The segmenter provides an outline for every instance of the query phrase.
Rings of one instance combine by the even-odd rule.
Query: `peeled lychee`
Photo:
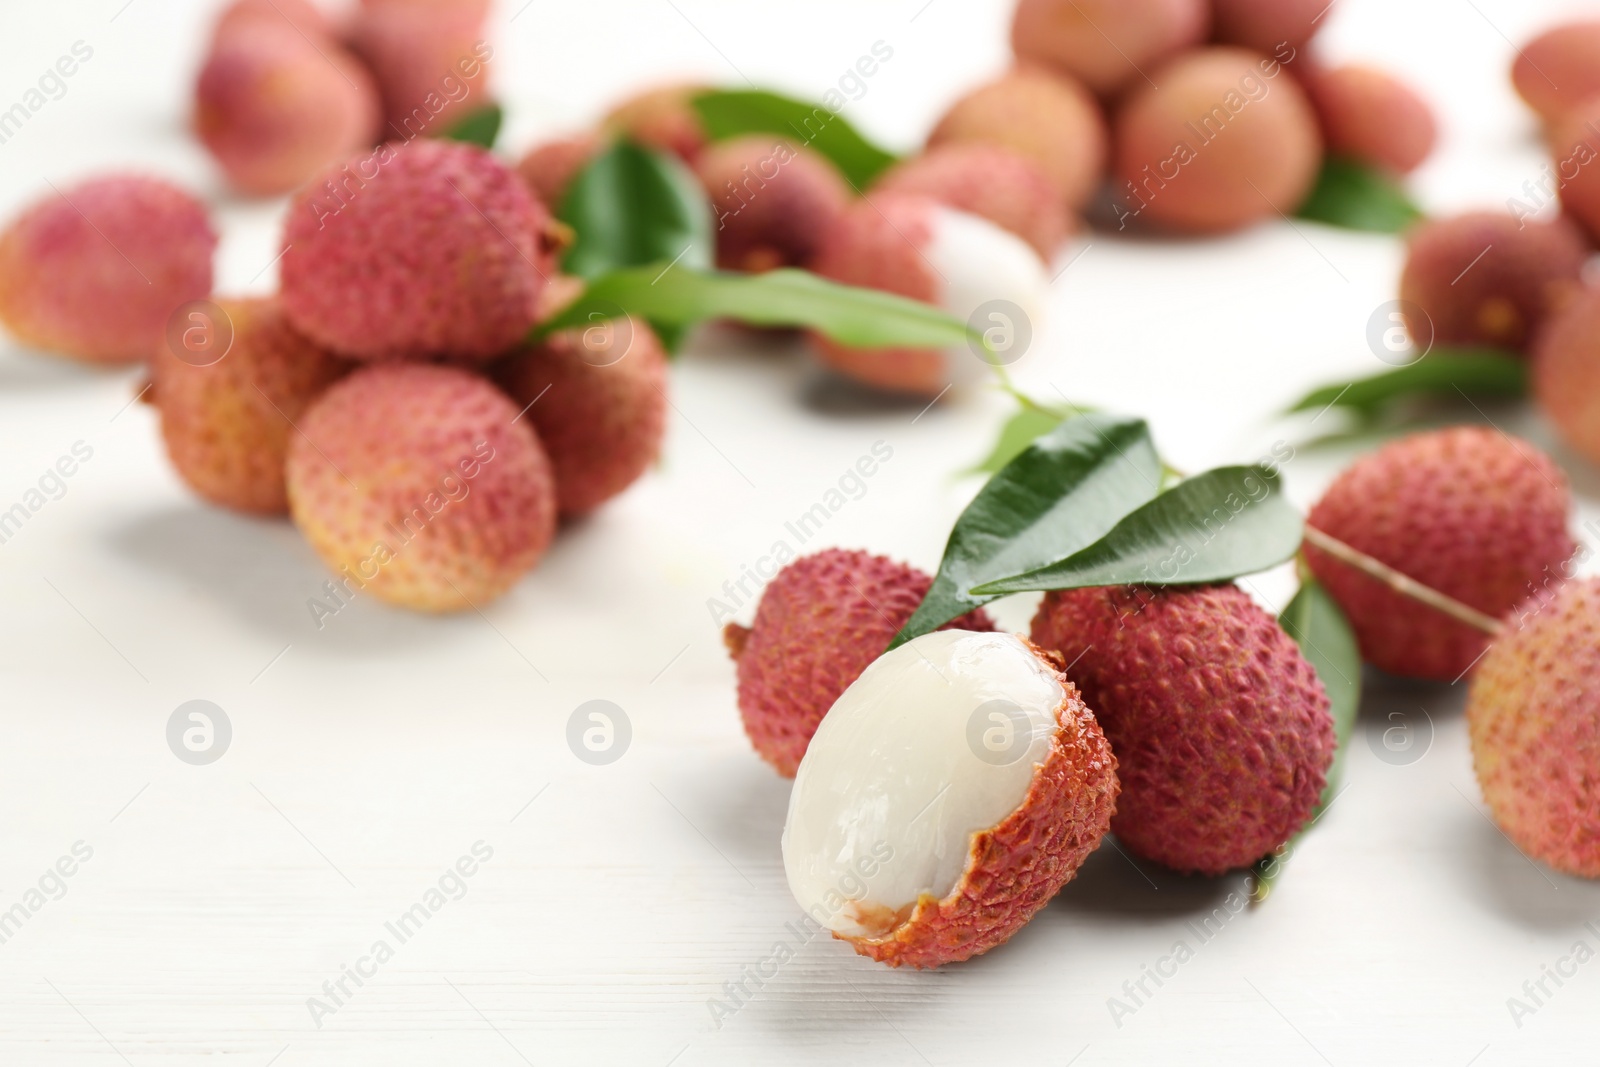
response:
[[[1531,353],[1532,390],[1535,397],[1566,443],[1594,464],[1600,464],[1600,291],[1586,288],[1565,308],[1551,317],[1539,334]]]
[[[484,38],[482,4],[388,4],[363,6],[355,15],[348,36],[349,45],[371,70],[379,88],[384,110],[383,137],[396,140],[441,136],[472,113],[489,105],[488,72],[495,50]]]
[[[1213,875],[1250,866],[1288,840],[1305,823],[1320,796],[1336,745],[1327,695],[1314,670],[1279,624],[1235,585],[1159,589],[1131,587],[1081,589],[1048,593],[1033,621],[1032,638],[1042,647],[1059,650],[1116,753],[1122,792],[1111,828],[1132,852],[1180,871]]]
[[[1518,49],[1511,73],[1514,88],[1528,105],[1548,120],[1552,120],[1600,95],[1600,20],[1588,19],[1559,24],[1538,35]]]
[[[1025,353],[1025,340],[1041,321],[1048,282],[1040,256],[1023,240],[984,219],[946,207],[928,198],[883,194],[851,206],[829,230],[811,267],[817,274],[845,284],[878,289],[934,305],[994,338],[999,360],[1012,363]],[[825,363],[851,378],[888,391],[937,397],[949,386],[985,380],[994,357],[970,344],[946,349],[908,348],[865,349],[845,345],[819,335],[814,340]]]
[[[793,776],[820,721],[841,694],[885,649],[914,612],[931,586],[932,578],[917,568],[860,551],[829,549],[787,563],[765,588],[751,628],[729,623],[723,635],[737,666],[739,704],[746,732],[758,754],[785,776]],[[945,629],[990,631],[994,626],[986,613],[978,610],[947,624]]]
[[[1496,823],[1523,852],[1565,873],[1600,879],[1600,696],[1600,582],[1592,578],[1565,584],[1549,600],[1534,599],[1509,620],[1512,629],[1493,642],[1473,678],[1467,705],[1467,717],[1478,780]]]
[[[665,429],[667,377],[666,355],[657,337],[644,321],[625,317],[554,334],[541,343],[509,357],[498,371],[498,378],[526,420],[531,421],[552,465],[560,511],[569,516],[586,515],[633,484],[657,459]]]
[[[1017,58],[1049,64],[1077,78],[1099,95],[1108,96],[1137,83],[1142,84],[1169,57],[1203,43],[1211,21],[1209,0],[1019,0],[1012,25],[1012,45]]]
[[[287,470],[289,505],[296,524],[348,592],[369,592],[388,602],[432,613],[477,608],[504,592],[541,559],[554,534],[557,510],[550,464],[534,433],[510,400],[484,378],[459,368],[426,364],[387,364],[362,368],[335,384],[310,406],[290,443]]]
[[[782,841],[785,869],[793,897],[811,918],[861,954],[894,966],[933,967],[978,955],[1007,941],[1073,877],[1105,833],[1118,797],[1118,765],[1093,714],[1060,669],[1060,660],[1012,634],[944,632],[925,635],[875,660],[840,697],[818,730],[795,779]]]
[[[544,241],[550,216],[513,170],[479,147],[455,142],[420,140],[403,145],[386,144],[302,190],[290,206],[282,265],[282,301],[292,323],[309,337],[344,356],[371,360],[436,356],[485,361],[516,347],[534,323],[540,294],[555,266]]]
[[[1214,24],[1214,37],[1218,42],[1246,47],[1268,54],[1282,50],[1286,60],[1309,42],[1325,20],[1334,4],[1334,0],[1211,0]]]
[[[1419,223],[1407,237],[1407,256],[1399,286],[1400,299],[1424,310],[1428,320],[1419,322],[1409,308],[1403,310],[1414,341],[1431,336],[1434,344],[1493,346],[1520,352],[1530,343],[1545,320],[1577,295],[1587,250],[1576,228],[1562,217],[1547,223],[1521,220],[1500,212],[1476,212]]]
[[[286,514],[285,464],[293,428],[310,402],[343,374],[348,366],[291,330],[274,299],[221,300],[215,305],[223,321],[211,321],[211,312],[196,310],[181,331],[175,331],[152,361],[153,399],[160,409],[162,432],[171,461],[187,484],[207,500],[236,510],[264,514]]]
[[[808,264],[825,234],[844,210],[852,192],[837,168],[825,157],[811,149],[771,135],[754,134],[708,145],[698,156],[695,168],[710,200],[716,220],[717,265],[726,270],[756,272]]]
[[[1461,427],[1406,436],[1362,458],[1337,478],[1310,513],[1308,524],[1416,581],[1491,617],[1499,617],[1560,573],[1576,547],[1566,524],[1571,503],[1565,475],[1550,459],[1532,445],[1484,427]],[[1490,641],[1485,632],[1404,595],[1309,543],[1304,548],[1307,564],[1343,609],[1356,634],[1364,660],[1392,674],[1447,681],[1456,680],[1477,661]]]
[[[1350,64],[1301,74],[1318,117],[1326,146],[1331,154],[1347,157],[1396,174],[1405,174],[1421,164],[1430,154],[1437,140],[1437,124],[1429,104],[1407,83],[1386,71],[1361,64]]]
[[[1295,212],[1310,192],[1322,160],[1322,146],[1315,115],[1305,92],[1277,61],[1240,48],[1214,47],[1193,51],[1152,72],[1155,84],[1137,83],[1114,119],[1115,167],[1121,224],[1140,219],[1189,234],[1230,231]]]
[[[291,26],[280,22],[219,36],[197,81],[195,123],[198,135],[234,187],[249,194],[270,195],[294,190],[323,169],[376,138],[380,119],[377,91],[364,67],[332,42],[313,43]]]
[[[982,217],[1027,241],[1045,262],[1049,262],[1061,247],[1073,225],[1057,187],[1037,164],[1006,147],[975,142],[942,145],[896,166],[883,175],[873,188],[873,196],[884,193],[926,196],[954,209]]]
[[[101,178],[54,191],[22,212],[0,235],[0,320],[21,343],[93,362],[115,363],[145,360],[160,347],[169,316],[180,304],[207,296],[212,285],[212,258],[218,241],[203,205],[188,193],[158,178],[119,175]]]
[[[967,93],[950,107],[928,138],[929,148],[967,143],[993,144],[1011,150],[1035,162],[1059,189],[1069,213],[1087,204],[1104,179],[1109,148],[1106,122],[1095,99],[1073,78],[1036,65],[1019,65],[998,78]]]
[[[574,179],[604,148],[605,140],[594,132],[582,132],[540,144],[524,155],[517,165],[518,173],[552,214],[559,213],[566,193]]]
[[[613,134],[627,137],[649,147],[676,155],[692,165],[709,139],[692,101],[695,96],[705,91],[707,87],[697,83],[674,83],[655,87],[632,96],[613,108],[602,121],[604,129]]]

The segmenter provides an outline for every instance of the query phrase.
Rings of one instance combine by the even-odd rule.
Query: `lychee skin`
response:
[[[325,168],[376,138],[379,122],[379,103],[375,86],[365,68],[331,42],[313,44],[282,21],[219,36],[196,83],[196,132],[223,170],[231,186],[251,195],[272,195],[293,190]]]
[[[938,146],[887,171],[876,184],[872,192],[926,196],[955,209],[983,217],[1027,241],[1046,263],[1053,259],[1074,226],[1056,186],[1036,163],[1006,147],[976,142]]]
[[[1473,678],[1466,711],[1478,781],[1497,824],[1523,852],[1565,873],[1600,879],[1600,719],[1594,712],[1600,704],[1600,579],[1567,582],[1548,602],[1533,600],[1507,621],[1512,629],[1493,642]]]
[[[1525,102],[1547,120],[1553,121],[1586,103],[1600,93],[1600,20],[1586,19],[1556,25],[1523,44],[1518,50],[1511,72],[1512,84]]]
[[[971,143],[992,144],[1009,149],[1035,162],[1058,188],[1069,213],[1087,205],[1104,180],[1109,152],[1109,135],[1105,119],[1095,98],[1075,79],[1039,65],[1022,64],[957,100],[940,120],[927,140],[930,150],[940,146]]]
[[[813,150],[772,135],[755,134],[710,144],[697,155],[696,172],[711,201],[716,220],[717,264],[725,270],[755,272],[808,265],[827,230],[842,213],[852,194],[844,178],[830,161]]]
[[[151,362],[153,399],[160,409],[162,434],[171,460],[186,483],[206,500],[243,512],[271,515],[288,513],[285,465],[293,428],[310,402],[348,370],[348,366],[291,330],[274,299],[220,300],[217,305],[232,331],[232,344],[220,361],[196,366],[175,354],[169,341]]]
[[[299,192],[290,207],[282,263],[282,301],[292,323],[312,339],[349,358],[372,360],[442,356],[466,360],[487,360],[516,347],[534,323],[540,294],[555,266],[542,240],[551,219],[515,172],[482,149],[462,143],[421,140],[402,145],[386,144],[369,156],[360,156]]]
[[[497,370],[497,377],[515,404],[532,423],[552,465],[560,511],[565,516],[586,516],[633,484],[658,459],[666,424],[667,394],[667,359],[659,340],[645,322],[631,318],[553,334],[538,345],[512,355]]]
[[[1211,0],[1214,20],[1214,38],[1219,42],[1247,47],[1268,54],[1285,47],[1296,50],[1305,46],[1325,21],[1334,0]]]
[[[1530,593],[1560,575],[1576,548],[1566,523],[1571,504],[1566,478],[1558,467],[1534,446],[1480,426],[1409,435],[1357,461],[1336,479],[1309,514],[1308,524],[1423,584],[1494,618],[1503,615]],[[1308,543],[1304,550],[1306,563],[1350,619],[1364,660],[1391,674],[1451,682],[1472,668],[1490,642],[1487,634],[1393,590]]]
[[[1431,336],[1434,344],[1493,346],[1521,352],[1532,340],[1546,319],[1578,294],[1582,268],[1588,253],[1581,235],[1564,217],[1547,223],[1524,221],[1500,212],[1475,212],[1419,223],[1407,237],[1407,259],[1400,279],[1399,296],[1425,310],[1427,322],[1416,322],[1408,313],[1406,322],[1414,340]]]
[[[566,194],[576,176],[605,148],[605,140],[594,132],[582,132],[538,145],[523,156],[517,165],[517,171],[533,192],[553,215],[559,212]]]
[[[1205,0],[1019,0],[1012,25],[1012,49],[1020,60],[1041,62],[1076,77],[1097,94],[1107,97],[1130,85],[1143,81],[1141,70],[1150,71],[1175,54],[1203,43],[1211,24],[1210,3]]]
[[[1430,106],[1413,88],[1385,70],[1358,64],[1349,64],[1325,70],[1302,71],[1302,78],[1316,110],[1328,152],[1348,157],[1396,174],[1405,174],[1416,168],[1430,155],[1437,141],[1438,126]]]
[[[1566,443],[1590,461],[1600,465],[1600,291],[1584,290],[1571,304],[1551,317],[1539,334],[1531,353],[1532,391],[1540,407],[1547,414]]]
[[[1557,184],[1557,191],[1563,211],[1583,228],[1591,242],[1600,239],[1600,179],[1593,164],[1600,151],[1600,96],[1578,104],[1550,120],[1547,130],[1547,146],[1560,180]]]
[[[478,5],[412,4],[366,5],[356,12],[348,34],[348,45],[373,72],[382,99],[384,116],[383,137],[397,140],[441,136],[467,116],[488,105],[489,66],[495,53],[483,36],[483,18]]]
[[[675,155],[692,165],[710,140],[693,104],[693,97],[707,90],[707,86],[696,83],[673,83],[652,88],[637,94],[616,105],[605,117],[602,123],[604,130],[614,135],[625,136],[649,147]]]
[[[819,723],[838,697],[878,658],[919,606],[933,578],[915,567],[868,553],[832,548],[797,559],[783,567],[764,590],[751,628],[729,623],[723,634],[738,671],[738,700],[744,727],[757,753],[785,777],[793,777]],[[940,628],[991,632],[995,625],[981,608]]]
[[[510,400],[484,378],[465,370],[441,365],[401,363],[363,367],[326,391],[307,411],[291,444],[286,468],[292,518],[325,563],[356,589],[401,606],[434,613],[478,608],[503,593],[538,562],[553,539],[557,502],[549,462],[533,433]]]
[[[1336,745],[1327,695],[1313,668],[1274,619],[1234,585],[1154,590],[1126,587],[1049,592],[1033,620],[1032,639],[1042,647],[1059,650],[1115,752],[1122,790],[1111,828],[1132,852],[1183,872],[1217,875],[1253,864],[1291,837],[1307,820],[1322,791]]]
[[[21,343],[96,363],[134,362],[148,359],[161,344],[169,315],[184,302],[206,297],[212,285],[212,258],[218,241],[203,205],[188,193],[162,180],[139,176],[118,175],[99,178],[55,192],[31,205],[0,234],[0,320]]]

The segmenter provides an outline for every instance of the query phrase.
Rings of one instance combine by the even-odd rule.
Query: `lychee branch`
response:
[[[1422,584],[1373,557],[1307,524],[1304,533],[1306,542],[1383,583],[1396,592],[1430,606],[1461,622],[1493,636],[1500,636],[1505,628],[1502,622],[1440,592]]]

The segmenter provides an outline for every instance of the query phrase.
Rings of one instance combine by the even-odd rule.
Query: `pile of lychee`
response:
[[[983,609],[885,651],[928,593],[933,579],[918,569],[863,552],[829,549],[790,562],[765,589],[750,627],[730,623],[723,636],[736,663],[738,707],[755,752],[794,782],[783,837],[784,868],[799,906],[864,956],[923,968],[966,959],[1004,943],[1063,887],[1109,831],[1131,855],[1189,874],[1217,875],[1254,866],[1293,838],[1314,814],[1336,752],[1336,739],[1325,682],[1277,620],[1236,584],[1061,589],[1044,595],[1027,636],[998,633]],[[1559,468],[1530,444],[1488,429],[1462,428],[1408,436],[1360,460],[1334,482],[1309,516],[1301,563],[1346,613],[1365,662],[1390,674],[1449,683],[1472,677],[1467,714],[1478,776],[1493,818],[1521,850],[1565,873],[1600,878],[1600,580],[1573,578],[1582,556],[1567,527],[1572,499]]]

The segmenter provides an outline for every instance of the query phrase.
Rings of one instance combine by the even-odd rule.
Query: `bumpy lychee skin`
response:
[[[543,240],[551,218],[514,171],[480,148],[462,143],[421,140],[402,145],[388,144],[355,159],[299,192],[290,207],[282,266],[282,304],[295,326],[314,340],[345,356],[369,360],[442,356],[468,360],[487,360],[514,348],[535,321],[539,296],[555,266]]]
[[[1012,47],[1018,59],[1042,62],[1076,77],[1095,92],[1105,97],[1142,80],[1141,71],[1151,71],[1173,55],[1202,43],[1210,26],[1210,4],[1204,0],[1019,0],[1012,27]]]
[[[1533,590],[1560,576],[1576,547],[1566,524],[1571,503],[1565,476],[1549,458],[1532,445],[1488,428],[1460,427],[1407,436],[1361,459],[1337,478],[1309,515],[1308,524],[1423,584],[1494,618],[1506,613]],[[1392,674],[1454,682],[1478,661],[1490,639],[1481,631],[1406,596],[1307,543],[1306,562],[1349,617],[1365,661]]]
[[[1426,322],[1407,311],[1407,326],[1414,340],[1432,335],[1434,344],[1481,345],[1523,351],[1545,321],[1577,295],[1587,250],[1577,230],[1562,217],[1546,223],[1521,220],[1499,212],[1474,212],[1420,223],[1407,236],[1407,258],[1400,281],[1400,297],[1426,312]]]
[[[485,38],[481,5],[409,4],[366,5],[356,12],[348,33],[348,45],[371,69],[383,100],[384,137],[397,140],[441,136],[470,114],[489,104],[489,70],[495,53]]]
[[[1545,31],[1519,47],[1510,76],[1516,90],[1526,103],[1548,120],[1552,120],[1600,95],[1600,20],[1588,19],[1560,24]]]
[[[992,144],[1007,148],[1035,162],[1057,186],[1069,212],[1081,208],[1091,199],[1103,180],[1109,151],[1106,121],[1095,98],[1075,79],[1038,65],[1022,64],[959,98],[942,117],[928,138],[928,148],[967,143]]]
[[[1114,121],[1116,191],[1121,221],[1146,221],[1184,233],[1223,233],[1294,212],[1309,194],[1321,163],[1322,145],[1315,114],[1303,89],[1283,73],[1278,62],[1242,48],[1214,47],[1193,51],[1152,72],[1154,85],[1140,82],[1121,105]]]
[[[785,776],[793,776],[819,723],[837,698],[883,651],[920,604],[933,580],[920,569],[862,551],[828,549],[787,563],[764,590],[751,628],[729,623],[723,635],[737,666],[739,704],[745,728],[758,754]],[[995,627],[982,609],[949,623],[944,629],[990,631]]]
[[[1533,395],[1567,444],[1593,463],[1600,464],[1600,291],[1586,289],[1542,328],[1531,353]]]
[[[872,194],[893,193],[925,196],[956,209],[980,216],[1027,241],[1045,262],[1052,260],[1074,225],[1057,188],[1039,166],[1026,157],[1000,145],[969,143],[938,146],[889,170],[875,185]]]
[[[697,83],[674,83],[648,89],[616,105],[606,116],[602,124],[607,133],[628,137],[650,147],[676,155],[692,165],[709,139],[692,101],[695,96],[705,91],[707,87]]]
[[[782,138],[757,134],[708,145],[697,157],[696,172],[711,201],[716,221],[717,264],[725,270],[754,272],[805,265],[810,261],[825,234],[851,199],[851,190],[835,166],[819,153]]]
[[[145,360],[159,348],[169,316],[180,304],[207,296],[212,285],[212,258],[218,241],[203,205],[188,193],[158,178],[119,175],[100,178],[52,192],[25,210],[0,235],[0,320],[21,343],[100,364]]]
[[[930,968],[971,958],[1007,941],[1072,878],[1106,833],[1118,797],[1117,762],[1092,712],[1060,670],[1061,660],[1014,635],[948,632],[926,635],[880,658],[843,694],[820,729],[794,784],[783,839],[785,871],[796,899],[812,919],[865,956],[895,966]]]
[[[263,24],[247,33],[227,33],[218,37],[196,84],[195,130],[234,187],[248,194],[271,195],[294,190],[323,169],[376,138],[379,122],[378,92],[365,68],[330,41],[314,43],[287,23]]]
[[[667,366],[665,351],[647,323],[629,317],[555,334],[536,346],[510,356],[497,370],[497,377],[526,419],[531,421],[552,464],[561,514],[579,517],[592,512],[633,484],[658,458],[666,426]]]
[[[599,134],[585,131],[538,145],[525,154],[517,165],[518,173],[552,214],[559,212],[566,193],[574,179],[604,149],[605,141]]]
[[[291,329],[274,299],[237,299],[217,302],[225,322],[196,321],[170,338],[152,361],[152,399],[160,409],[162,434],[172,462],[187,484],[206,500],[243,512],[281,515],[288,511],[284,469],[293,427],[311,401],[347,371],[349,365],[325,352]],[[214,346],[221,343],[219,331],[231,332],[231,344],[219,360]],[[197,344],[186,348],[183,341],[197,331],[204,332]]]
[[[1536,598],[1508,618],[1509,632],[1492,643],[1473,679],[1467,705],[1467,718],[1479,783],[1497,824],[1522,851],[1562,872],[1588,878],[1600,878],[1600,719],[1595,709],[1600,706],[1600,581],[1592,578],[1565,584],[1550,599]]]
[[[1111,828],[1132,852],[1180,871],[1213,875],[1251,865],[1290,838],[1304,824],[1320,796],[1336,745],[1328,698],[1314,670],[1276,621],[1234,585],[1158,590],[1123,587],[1049,592],[1033,620],[1032,637],[1040,646],[1060,651],[1116,753],[1122,792]]]
[[[553,479],[544,451],[513,403],[484,378],[462,369],[430,364],[388,364],[361,368],[326,391],[307,411],[291,444],[287,465],[288,500],[294,521],[329,568],[355,587],[398,605],[432,613],[478,608],[504,592],[539,561],[553,538],[557,511]]]
[[[1349,64],[1325,70],[1302,71],[1302,81],[1308,91],[1319,120],[1328,151],[1402,175],[1414,169],[1430,155],[1437,140],[1437,124],[1430,106],[1411,86],[1387,71],[1359,64]]]
[[[1211,0],[1214,22],[1214,38],[1221,43],[1238,45],[1271,54],[1281,51],[1285,60],[1307,44],[1331,14],[1332,0]]]

